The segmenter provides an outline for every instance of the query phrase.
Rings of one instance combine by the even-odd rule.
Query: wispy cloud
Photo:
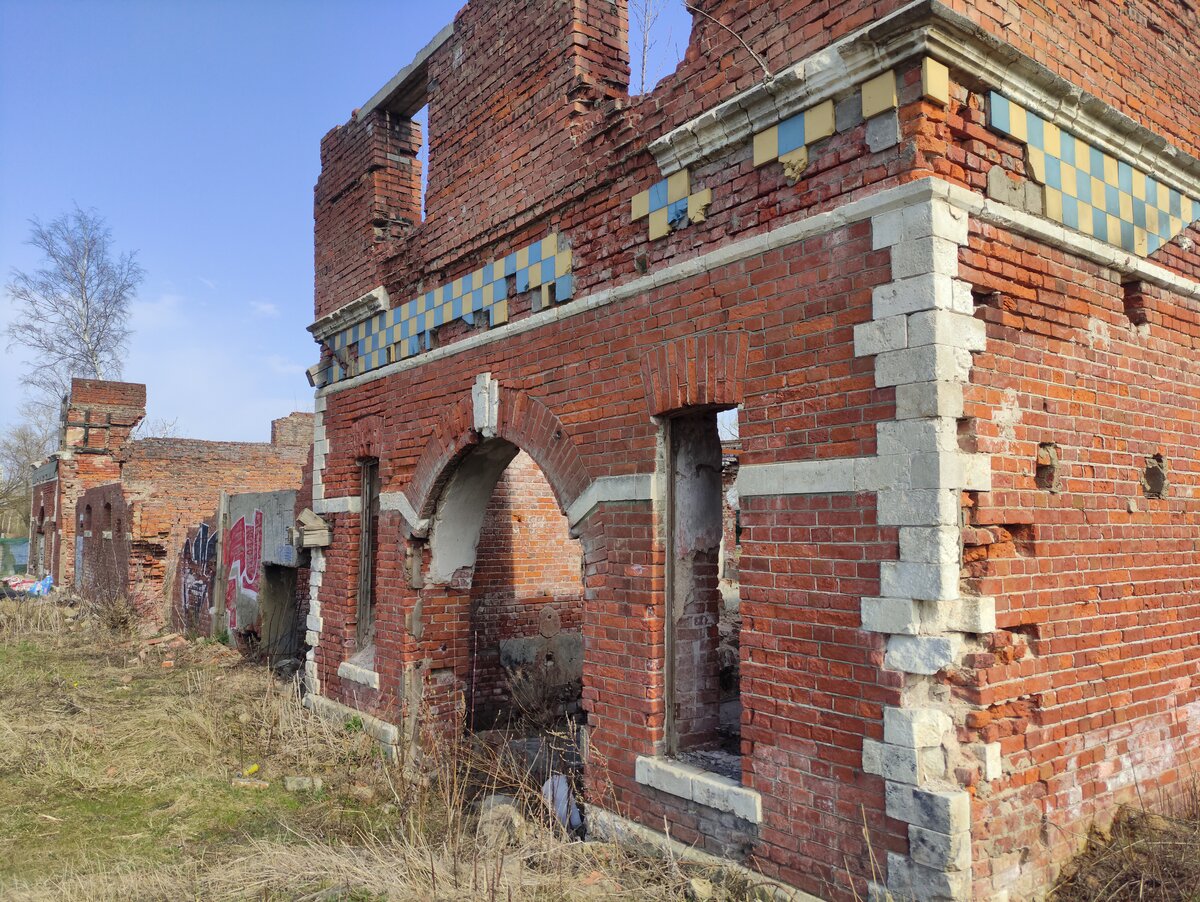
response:
[[[178,421],[179,434],[190,437],[226,440],[264,440],[269,436],[270,420],[298,409],[311,409],[311,391],[304,376],[305,365],[295,362],[305,350],[303,329],[291,340],[291,330],[248,327],[250,317],[283,315],[273,304],[251,302],[248,315],[238,315],[235,302],[221,308],[200,306],[193,299],[167,293],[156,301],[135,304],[131,352],[125,374],[130,380],[147,382],[149,416]]]
[[[266,358],[266,362],[271,371],[277,374],[287,376],[292,376],[296,375],[303,376],[307,368],[305,364],[295,362],[279,355],[271,355]]]
[[[185,320],[187,300],[179,294],[168,292],[160,295],[154,300],[139,299],[130,305],[131,325],[135,333],[148,332],[177,327]]]
[[[216,290],[217,286],[216,283],[209,279],[202,276],[197,276],[198,280],[210,290]]]
[[[277,318],[280,314],[279,308],[274,303],[257,301],[250,304],[255,316],[262,318]]]

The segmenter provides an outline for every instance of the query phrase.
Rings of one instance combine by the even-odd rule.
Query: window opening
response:
[[[1162,453],[1157,453],[1150,457],[1145,459],[1146,466],[1140,480],[1144,497],[1154,500],[1166,497],[1168,484],[1167,475],[1167,463]]]
[[[668,705],[667,752],[702,768],[740,780],[740,608],[737,571],[739,514],[735,485],[738,447],[735,438],[722,442],[722,433],[736,435],[736,410],[732,417],[710,409],[685,412],[667,422],[669,557],[668,561],[667,684]]]
[[[684,57],[689,41],[692,28],[692,20],[683,0],[631,0],[628,10],[629,20],[629,43],[631,74],[630,96],[636,96],[648,93],[664,78],[674,72]]]
[[[376,560],[380,487],[378,458],[370,458],[360,461],[360,489],[361,513],[357,616],[357,641],[360,649],[369,645],[373,641],[376,598]]]
[[[420,188],[420,211],[421,219],[424,220],[426,213],[426,201],[428,185],[429,165],[429,129],[428,124],[429,106],[427,102],[410,118],[418,127],[417,135],[418,147],[415,159],[419,168]]]

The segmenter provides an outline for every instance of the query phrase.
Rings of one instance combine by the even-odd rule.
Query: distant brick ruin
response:
[[[646,95],[629,97],[628,16],[624,0],[501,0],[468,3],[418,57],[323,139],[316,195],[316,412],[312,508],[331,528],[329,545],[312,550],[307,704],[334,717],[357,716],[382,743],[413,744],[419,717],[483,729],[511,712],[520,665],[580,680],[574,707],[589,828],[608,835],[655,830],[819,897],[1013,900],[1044,897],[1063,864],[1126,802],[1173,797],[1200,763],[1200,253],[1200,100],[1180,73],[1194,70],[1199,21],[1190,5],[873,2],[703,0],[680,67]],[[423,215],[418,112],[428,105],[430,132]],[[727,418],[738,420],[736,455],[720,439]]]
[[[57,586],[113,596],[136,591],[151,619],[165,619],[176,589],[175,567],[188,530],[213,513],[223,493],[299,489],[312,441],[312,414],[298,412],[272,422],[272,443],[216,442],[175,438],[134,438],[133,431],[145,416],[146,387],[140,384],[74,379],[63,410],[59,447],[35,473],[31,520],[31,575],[51,574]]]

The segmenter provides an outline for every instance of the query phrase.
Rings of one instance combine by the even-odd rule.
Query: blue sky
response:
[[[33,269],[39,261],[26,242],[31,218],[51,219],[78,204],[106,216],[118,250],[136,250],[147,275],[133,306],[134,334],[123,378],[148,384],[150,417],[175,422],[180,435],[223,440],[267,440],[270,419],[312,405],[304,369],[316,360],[316,348],[304,328],[312,319],[312,189],[319,171],[319,138],[364,102],[452,18],[460,4],[340,0],[0,0],[0,283],[7,282],[12,268]],[[686,44],[690,19],[679,0],[667,0],[657,25],[650,84],[673,69]],[[0,430],[18,420],[20,357],[0,344]],[[11,318],[10,299],[0,293],[0,330]]]

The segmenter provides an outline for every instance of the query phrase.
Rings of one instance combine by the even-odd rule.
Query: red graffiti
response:
[[[258,598],[262,553],[263,523],[263,512],[259,509],[255,512],[253,525],[247,524],[245,517],[241,518],[228,530],[225,543],[229,565],[229,574],[226,595],[226,607],[230,620],[229,625],[231,629],[236,627],[236,600],[239,593]]]

